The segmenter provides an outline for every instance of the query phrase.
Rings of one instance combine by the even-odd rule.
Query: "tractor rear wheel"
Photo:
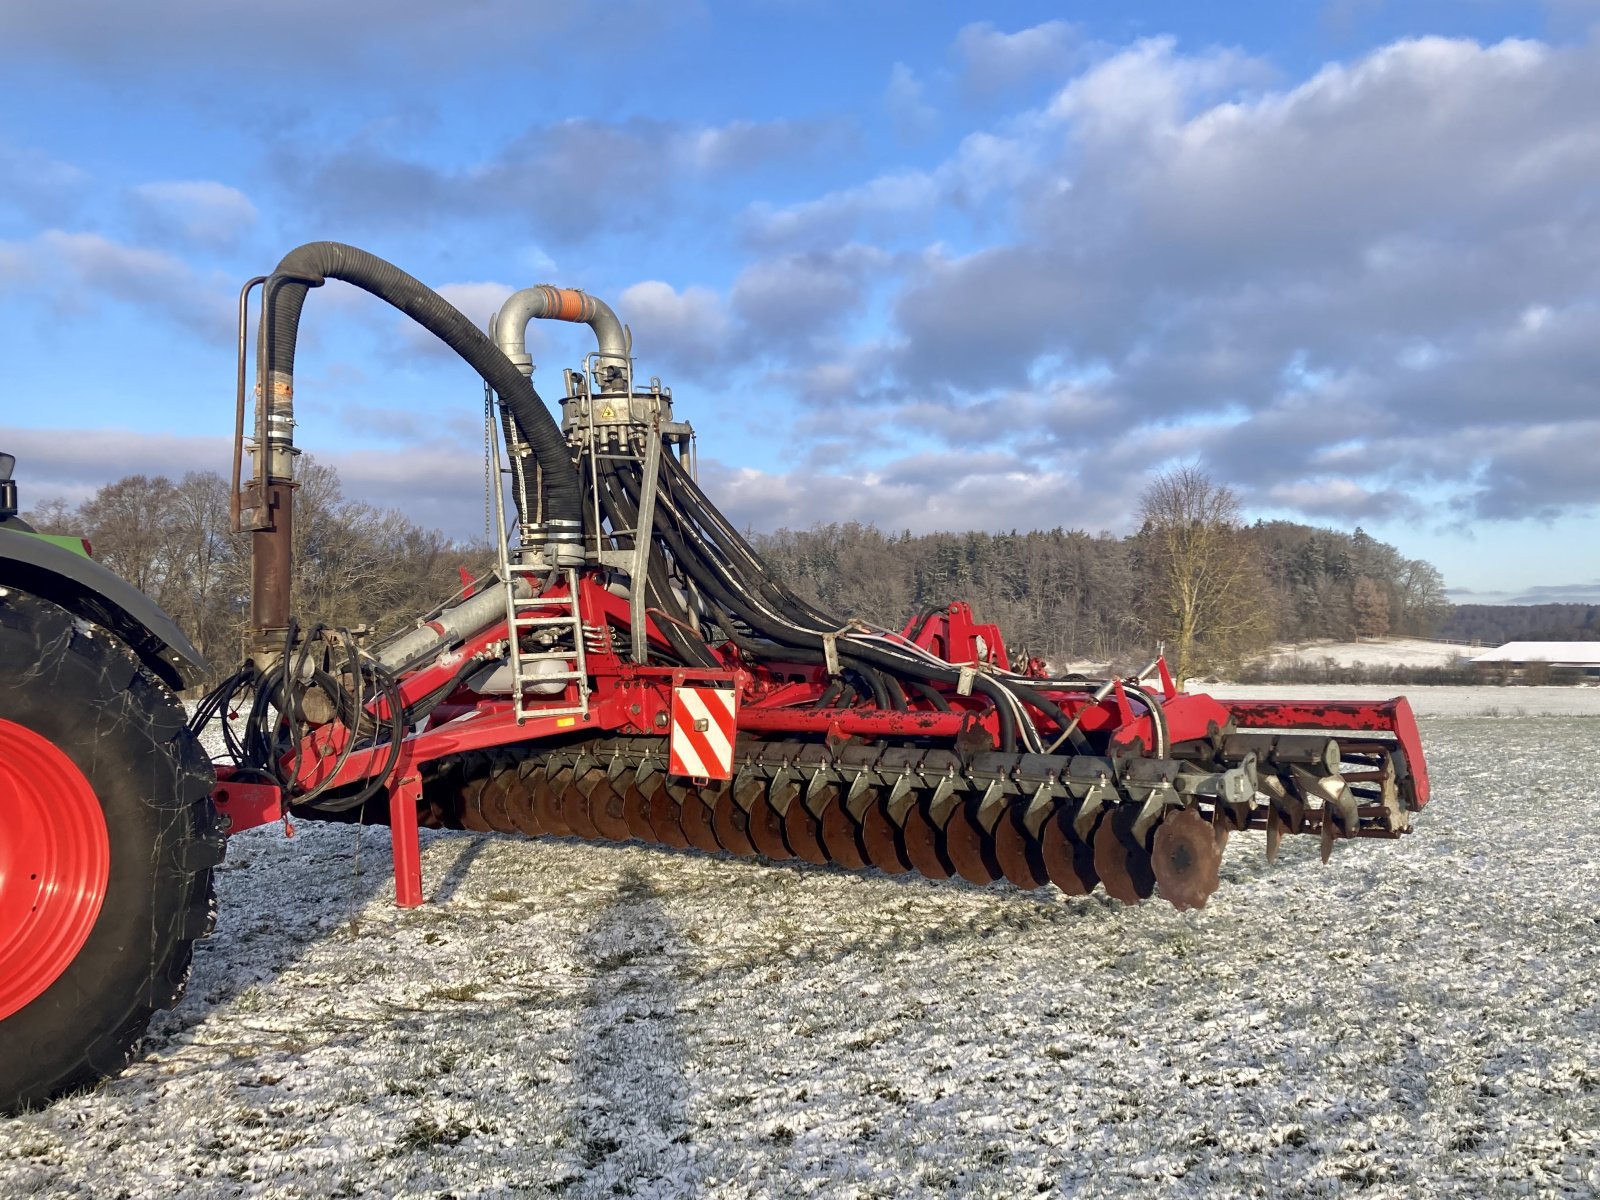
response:
[[[187,982],[194,941],[209,932],[215,920],[211,870],[222,858],[225,842],[209,799],[214,774],[175,697],[113,636],[44,600],[0,586],[0,978],[0,1113],[32,1106],[115,1073],[128,1063],[155,1009],[175,1005]]]

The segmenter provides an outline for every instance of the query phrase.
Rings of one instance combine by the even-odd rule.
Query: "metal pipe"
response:
[[[588,323],[596,335],[598,350],[596,372],[603,382],[608,380],[607,369],[621,371],[621,378],[626,378],[630,354],[630,335],[607,303],[581,290],[539,285],[515,292],[497,313],[493,323],[493,338],[497,346],[525,376],[532,376],[533,362],[526,345],[526,327],[531,320],[538,318]]]

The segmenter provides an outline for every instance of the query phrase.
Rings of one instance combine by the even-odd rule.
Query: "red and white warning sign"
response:
[[[669,774],[708,779],[731,779],[737,705],[737,693],[735,689],[708,687],[675,687],[673,691],[669,745]]]

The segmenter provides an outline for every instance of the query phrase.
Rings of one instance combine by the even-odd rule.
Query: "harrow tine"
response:
[[[838,785],[830,784],[819,790],[817,815],[821,828],[821,839],[830,859],[837,864],[851,870],[865,870],[869,864],[861,839],[860,828],[845,808],[843,791]]]
[[[918,872],[928,878],[938,880],[946,879],[956,872],[946,852],[942,831],[930,819],[926,810],[927,800],[920,799],[907,809],[902,830],[906,855]]]
[[[861,837],[868,861],[886,874],[897,875],[911,871],[913,866],[905,851],[900,828],[889,815],[886,797],[881,789],[875,789],[872,797],[863,811]]]
[[[1216,833],[1193,807],[1169,813],[1156,828],[1153,841],[1152,869],[1162,897],[1180,911],[1202,908],[1220,883],[1221,851]]]
[[[748,833],[749,818],[745,810],[735,801],[733,788],[724,788],[719,793],[712,811],[712,827],[718,841],[727,851],[741,857],[750,857],[757,853]]]
[[[1134,841],[1131,827],[1138,814],[1136,805],[1123,804],[1115,807],[1102,818],[1095,834],[1094,845],[1095,867],[1108,894],[1130,906],[1153,894],[1155,880],[1149,854]]]
[[[1023,890],[1033,890],[1049,882],[1039,840],[1030,834],[1024,821],[1024,814],[1030,802],[1028,798],[1022,797],[1005,805],[993,830],[994,853],[1005,879]]]
[[[1001,877],[1001,868],[997,859],[992,837],[982,826],[978,817],[979,800],[969,797],[965,802],[957,804],[950,812],[944,829],[946,853],[956,872],[964,879],[979,886],[987,886]]]
[[[1051,882],[1067,895],[1082,896],[1090,894],[1100,881],[1094,862],[1092,839],[1087,843],[1079,838],[1073,825],[1076,806],[1070,803],[1057,806],[1046,819],[1042,829],[1041,852],[1046,872]]]

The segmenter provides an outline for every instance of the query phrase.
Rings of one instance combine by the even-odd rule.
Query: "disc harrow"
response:
[[[1325,858],[1341,838],[1398,836],[1427,801],[1427,777],[1414,721],[1405,701],[1227,701],[1185,692],[1158,654],[1143,672],[1101,680],[1054,673],[1045,661],[1009,650],[1001,631],[960,602],[936,598],[897,630],[826,610],[782,582],[699,486],[694,432],[659,379],[636,387],[631,334],[601,299],[545,284],[510,295],[485,334],[424,284],[355,247],[315,242],[291,252],[261,284],[255,438],[243,436],[250,348],[242,296],[236,402],[237,462],[250,446],[253,476],[233,505],[253,551],[248,661],[199,705],[201,712],[246,711],[216,798],[236,830],[289,811],[310,818],[387,821],[394,827],[399,902],[421,902],[416,823],[586,840],[648,842],[682,850],[1041,889],[1082,897],[1098,890],[1131,905],[1158,893],[1180,908],[1201,908],[1216,888],[1229,835],[1260,829],[1271,858],[1287,834],[1318,837]],[[298,622],[291,613],[295,345],[308,290],[328,278],[350,282],[400,309],[449,344],[482,377],[495,566],[442,605],[381,640]],[[534,318],[586,322],[596,345],[551,406],[535,391],[526,328]]]
[[[1223,849],[1235,829],[1314,834],[1327,846],[1341,837],[1397,837],[1396,809],[1359,803],[1352,786],[1370,788],[1392,777],[1391,747],[1369,743],[1347,752],[1327,738],[1226,741],[1220,751],[1236,763],[1211,771],[1189,760],[981,753],[965,761],[952,751],[850,746],[834,751],[813,744],[739,741],[737,773],[728,781],[695,783],[671,776],[658,738],[618,738],[543,754],[494,752],[463,756],[424,788],[428,824],[486,832],[654,843],[674,848],[900,874],[913,871],[933,879],[956,877],[982,887],[1002,880],[1027,891],[1051,884],[1070,896],[1088,895],[1097,888],[1129,905],[1159,894],[1179,909],[1202,908],[1219,885]],[[1264,773],[1262,755],[1281,773]]]

